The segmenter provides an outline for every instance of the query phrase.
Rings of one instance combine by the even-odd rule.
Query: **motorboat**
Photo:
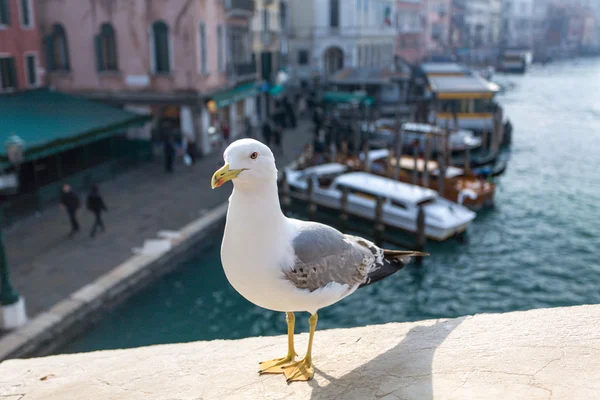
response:
[[[403,147],[410,147],[414,149],[415,143],[419,151],[424,152],[426,145],[426,139],[428,135],[431,139],[431,151],[435,153],[443,150],[444,144],[445,131],[441,128],[431,124],[407,122],[401,125],[401,134]],[[380,119],[371,124],[363,123],[363,130],[369,132],[369,141],[372,146],[377,147],[389,147],[395,145],[396,135],[395,121],[392,119]],[[481,146],[482,139],[476,136],[472,131],[464,129],[450,131],[449,140],[449,147],[452,152],[462,152],[467,150],[473,150]]]
[[[444,197],[449,200],[466,206],[475,210],[493,206],[496,184],[483,179],[481,175],[467,174],[464,169],[450,166],[445,169],[444,182]],[[416,166],[414,157],[402,156],[400,159],[398,180],[407,183],[412,183],[414,179],[415,165],[417,176],[416,184],[436,191],[439,186],[438,179],[440,175],[438,162],[429,159],[426,166],[424,159],[417,158]],[[396,166],[396,157],[390,157],[388,149],[378,149],[367,152],[368,172],[385,177],[393,177]],[[358,159],[349,157],[344,160],[340,158],[340,162],[346,165],[352,170],[366,170],[364,157],[362,153]],[[430,178],[428,182],[424,180],[423,175],[426,167]]]
[[[374,221],[378,197],[383,200],[382,216],[384,224],[406,231],[416,233],[419,208],[423,209],[425,216],[425,234],[428,238],[439,241],[446,240],[465,231],[477,215],[463,206],[442,198],[433,190],[401,182],[364,172],[347,172],[348,167],[342,164],[331,163],[299,170],[286,169],[286,177],[291,191],[304,192],[308,190],[310,179],[313,183],[313,200],[315,204],[339,210],[343,191],[348,190],[347,207],[348,213]]]

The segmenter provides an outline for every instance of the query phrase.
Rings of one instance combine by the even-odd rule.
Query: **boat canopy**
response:
[[[348,92],[336,92],[330,91],[324,93],[322,98],[324,102],[329,103],[361,104],[365,105],[370,106],[374,103],[374,99],[366,94],[359,94]]]
[[[420,65],[420,67],[423,72],[427,77],[458,76],[466,76],[470,74],[470,71],[468,67],[452,62],[428,62]]]
[[[438,194],[432,190],[382,177],[363,172],[354,172],[342,175],[336,178],[335,182],[338,186],[342,186],[376,196],[393,200],[409,205],[417,205],[423,202],[436,199]]]
[[[335,174],[339,174],[344,172],[348,169],[346,166],[338,163],[330,163],[307,168],[301,171],[302,176],[307,176],[314,175],[321,176]]]
[[[491,99],[500,89],[498,85],[488,81],[479,76],[456,76],[452,77],[447,76],[443,77],[429,77],[430,91],[435,94],[438,99],[469,99],[486,98]]]

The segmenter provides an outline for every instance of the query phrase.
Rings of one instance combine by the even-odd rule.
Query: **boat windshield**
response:
[[[417,206],[424,206],[429,204],[433,204],[435,202],[435,198],[430,198],[421,201],[417,203]]]

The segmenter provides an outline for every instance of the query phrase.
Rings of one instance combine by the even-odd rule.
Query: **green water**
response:
[[[479,214],[470,232],[470,242],[465,245],[453,243],[429,246],[430,256],[423,268],[411,266],[390,278],[361,290],[339,303],[320,312],[319,328],[346,327],[389,322],[458,316],[486,312],[500,312],[591,303],[600,303],[600,172],[600,60],[579,60],[535,68],[525,76],[498,76],[496,80],[508,88],[498,98],[515,127],[510,167],[500,181],[496,209]],[[82,337],[59,352],[71,352],[132,347],[162,343],[283,334],[286,326],[282,314],[259,309],[241,298],[227,283],[219,262],[219,238],[209,250],[194,256],[174,272],[118,308]],[[299,315],[299,329],[307,330],[305,318]]]

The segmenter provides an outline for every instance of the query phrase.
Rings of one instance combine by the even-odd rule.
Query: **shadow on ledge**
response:
[[[313,388],[311,399],[315,400],[339,398],[350,399],[380,398],[389,395],[400,398],[420,399],[424,400],[433,399],[432,368],[433,358],[437,347],[441,345],[450,333],[463,322],[466,317],[462,317],[425,326],[419,326],[412,328],[400,343],[368,362],[360,366],[338,379],[332,377],[317,368],[315,372],[330,381],[329,386],[321,387],[315,379],[309,383]]]

